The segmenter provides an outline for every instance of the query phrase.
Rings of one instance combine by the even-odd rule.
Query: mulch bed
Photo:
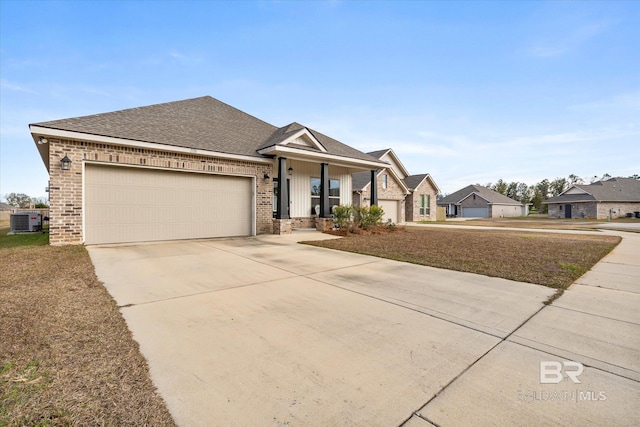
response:
[[[138,425],[171,426],[175,424],[162,399],[157,393],[150,379],[148,366],[115,303],[95,274],[85,247],[15,246],[0,246],[0,364],[0,425]]]
[[[538,284],[554,288],[565,289],[615,247],[621,239],[615,236],[610,236],[522,232],[494,230],[434,229],[399,229],[389,232],[374,232],[366,234],[349,234],[346,238],[304,243],[312,245],[358,253],[434,267],[479,274]]]

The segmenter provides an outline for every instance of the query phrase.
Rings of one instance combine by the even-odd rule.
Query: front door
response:
[[[572,218],[572,207],[570,204],[566,204],[568,205],[565,205],[565,218]]]
[[[278,186],[278,178],[274,178],[273,181],[273,218],[275,218],[277,213],[277,208]],[[287,178],[286,182],[287,188],[287,213],[290,217],[290,179]]]

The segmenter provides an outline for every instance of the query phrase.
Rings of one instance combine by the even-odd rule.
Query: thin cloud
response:
[[[0,79],[0,87],[2,90],[6,90],[19,92],[31,94],[35,94],[37,93],[33,90],[25,86],[15,83],[10,82],[4,79]]]
[[[611,24],[607,23],[591,23],[593,24],[584,25],[569,33],[560,35],[551,40],[546,40],[535,43],[529,50],[531,54],[536,57],[553,57],[565,54],[578,48],[593,38],[604,32]]]

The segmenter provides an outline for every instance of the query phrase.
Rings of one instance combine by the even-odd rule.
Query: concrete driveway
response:
[[[543,303],[554,291],[545,287],[470,274],[437,269],[296,244],[297,240],[328,238],[319,233],[295,233],[291,236],[264,236],[242,239],[190,241],[106,247],[88,247],[98,276],[113,295],[150,366],[152,378],[178,424],[186,426],[271,425],[430,425],[427,420],[442,425],[530,424],[534,421],[570,424],[612,424],[612,419],[639,420],[631,410],[640,397],[637,374],[637,338],[628,335],[638,331],[637,315],[627,310],[626,349],[609,363],[596,355],[581,377],[588,385],[540,384],[540,360],[562,361],[577,354],[563,351],[563,341],[580,318],[563,326],[562,312],[545,311]],[[532,400],[526,396],[540,390],[607,390],[608,401],[572,402]],[[542,348],[540,334],[556,327],[564,332],[547,346]],[[599,313],[605,327],[625,328],[623,324],[607,324],[606,313]],[[578,296],[577,301],[593,298],[593,288]],[[550,312],[532,328],[530,318]]]

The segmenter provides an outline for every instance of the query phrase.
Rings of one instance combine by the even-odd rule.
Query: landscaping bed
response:
[[[0,257],[1,261],[0,293],[0,426],[43,425],[138,425],[171,426],[175,425],[161,397],[157,394],[149,376],[148,366],[115,303],[95,274],[87,250],[81,246],[50,247],[46,234],[37,234],[6,236],[8,229],[0,230]]]
[[[386,233],[350,234],[345,238],[320,241],[302,242],[311,245],[369,255],[434,267],[467,272],[538,284],[559,289],[565,289],[615,247],[622,239],[617,236],[519,232],[497,230],[447,229],[442,228],[408,229],[399,228]]]

